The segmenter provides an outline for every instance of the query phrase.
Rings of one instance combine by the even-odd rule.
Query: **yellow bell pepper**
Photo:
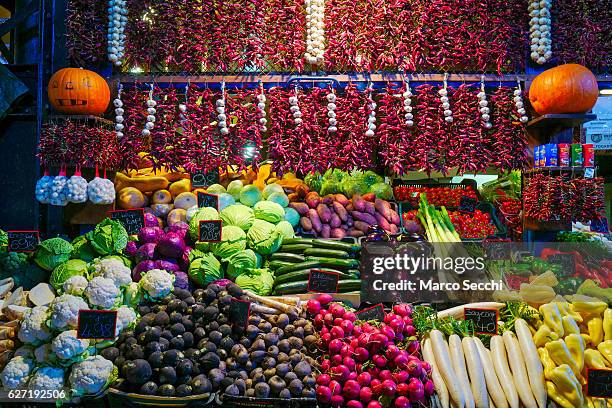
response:
[[[599,299],[587,296],[579,295],[575,295],[572,299],[572,303],[574,310],[584,316],[585,314],[596,315],[601,315],[607,308],[607,304]]]
[[[585,366],[590,369],[606,369],[606,365],[603,357],[599,351],[594,349],[586,349],[584,356],[585,362]]]
[[[606,359],[609,365],[612,365],[612,340],[608,340],[600,343],[597,346],[598,351],[600,352],[602,356]]]
[[[574,408],[573,404],[563,396],[555,385],[555,384],[550,381],[546,381],[546,386],[548,397],[552,399],[559,407],[564,408]]]
[[[590,344],[592,344],[590,336],[588,334],[580,333],[581,337],[582,337],[585,344],[587,347]]]
[[[564,336],[564,332],[562,318],[558,305],[559,301],[554,303],[550,303],[544,304],[540,306],[539,311],[543,316],[545,324],[555,333],[560,337]]]
[[[576,362],[577,367],[579,372],[582,372],[584,365],[584,358],[585,346],[584,342],[582,338],[579,334],[571,334],[566,336],[564,340],[572,356]]]
[[[603,321],[604,339],[605,341],[612,340],[612,308],[607,308],[604,313]]]
[[[541,347],[537,349],[539,356],[541,362],[543,366],[544,375],[547,380],[550,380],[552,371],[556,366],[555,362],[551,358],[548,352],[545,347]]]
[[[588,328],[588,333],[591,339],[591,343],[594,345],[598,345],[600,343],[604,340],[603,325],[603,320],[600,316],[596,315],[592,315],[586,320],[587,330]]]
[[[564,341],[560,339],[561,340],[552,341],[546,344],[545,347],[549,354],[551,358],[558,366],[563,365],[567,365],[571,369],[574,374],[582,380],[581,370],[577,362],[572,355]]]
[[[577,379],[571,367],[567,364],[563,364],[553,369],[551,374],[553,383],[557,388],[560,393],[565,399],[573,404],[572,406],[577,408],[586,406],[586,401],[582,392],[582,387],[580,383]]]
[[[571,316],[567,315],[562,317],[562,321],[564,330],[564,335],[573,334],[580,334],[580,329],[575,321]]]
[[[572,304],[567,302],[557,302],[560,312],[562,316],[569,316],[573,318],[577,323],[581,323],[583,320],[582,316],[574,310],[574,308]]]
[[[533,336],[534,343],[538,347],[543,347],[547,342],[559,339],[559,337],[556,333],[552,332],[550,328],[546,324],[542,324]]]

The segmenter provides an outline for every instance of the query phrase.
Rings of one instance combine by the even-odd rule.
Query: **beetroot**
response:
[[[316,387],[316,397],[319,402],[326,404],[331,402],[332,394],[331,390],[328,387],[320,385]]]
[[[419,379],[415,378],[411,378],[408,384],[408,389],[410,401],[412,402],[423,401],[425,394],[423,383]]]
[[[343,394],[346,398],[350,399],[354,399],[358,397],[361,388],[358,382],[354,380],[347,380],[344,385],[343,390]]]

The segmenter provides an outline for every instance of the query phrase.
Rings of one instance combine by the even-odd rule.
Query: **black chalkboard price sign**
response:
[[[219,184],[219,169],[215,169],[208,172],[198,171],[191,173],[191,180],[192,188],[206,188],[214,184]]]
[[[368,321],[374,320],[381,322],[384,320],[385,315],[384,311],[384,307],[382,304],[378,304],[362,310],[356,312],[357,320]]]
[[[110,211],[109,214],[111,219],[120,221],[130,235],[138,234],[145,225],[145,220],[144,209],[140,208],[138,209],[118,210]]]
[[[315,269],[311,269],[309,274],[307,290],[310,292],[325,293],[337,293],[339,277],[337,273],[319,270]]]
[[[489,241],[483,244],[488,258],[492,260],[507,260],[511,259],[511,256],[513,244],[511,242],[503,241]]]
[[[230,303],[229,314],[229,318],[232,323],[239,326],[243,327],[247,327],[250,314],[250,310],[251,304],[249,301],[232,298]]]
[[[459,211],[466,212],[474,212],[476,208],[477,203],[477,199],[471,197],[465,196],[460,197]]]
[[[472,321],[474,325],[475,333],[480,334],[497,334],[498,330],[498,310],[494,309],[466,308],[464,310],[464,319],[467,321]]]
[[[612,369],[588,369],[587,376],[587,396],[591,397],[602,398],[612,398]]]
[[[574,275],[576,272],[576,265],[575,254],[569,253],[562,253],[560,254],[554,254],[550,255],[547,259],[549,262],[561,265],[563,274],[566,276]]]
[[[82,339],[113,339],[115,336],[116,323],[117,317],[117,311],[105,310],[79,310],[77,329],[77,338]]]
[[[40,236],[39,231],[32,230],[30,231],[7,231],[8,241],[8,252],[33,252],[35,251],[40,240]]]
[[[218,195],[201,192],[198,192],[197,195],[198,208],[208,207],[212,207],[218,210],[219,208],[219,199]]]
[[[199,224],[199,241],[206,242],[220,242],[222,237],[222,220],[202,220]]]

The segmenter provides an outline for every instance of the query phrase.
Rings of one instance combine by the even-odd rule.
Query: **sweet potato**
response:
[[[354,211],[351,214],[355,221],[362,221],[368,223],[368,225],[373,225],[377,223],[376,218],[372,215],[364,212]]]
[[[332,212],[330,210],[323,202],[316,207],[316,211],[322,223],[327,224],[331,221]]]
[[[298,194],[296,193],[291,193],[287,196],[290,202],[295,202],[300,200],[300,198]]]
[[[390,210],[390,217],[391,217],[389,221],[393,224],[398,225],[400,224],[400,218],[399,214],[395,211],[394,210]]]
[[[345,237],[346,236],[346,232],[343,229],[339,228],[333,228],[331,231],[331,237],[333,238],[337,238],[341,239]]]
[[[367,193],[362,196],[364,200],[368,201],[369,202],[374,202],[376,199],[376,195],[373,193]]]
[[[331,216],[330,225],[333,228],[339,228],[342,222],[341,218],[335,213],[334,212]]]
[[[365,212],[367,212],[369,214],[373,215],[377,212],[373,203],[368,201],[365,201]]]
[[[366,202],[359,194],[355,194],[352,199],[352,204],[355,210],[361,212],[366,211]]]
[[[355,210],[355,209],[352,203],[350,203],[344,208],[349,212],[350,212],[354,210]]]
[[[352,217],[348,217],[346,221],[346,225],[349,227],[353,227],[354,223],[354,221]]]
[[[344,207],[339,201],[332,202],[332,206],[335,212],[342,221],[346,221],[348,215],[347,211]]]
[[[329,205],[334,202],[334,196],[331,194],[327,194],[329,195],[324,196],[321,200],[322,203],[326,205]]]
[[[375,215],[376,220],[378,225],[384,229],[386,231],[391,231],[391,227],[389,223],[385,217],[381,214],[377,212]]]
[[[309,208],[307,204],[306,203],[298,202],[289,202],[289,207],[294,209],[302,216],[306,216],[308,213]]]
[[[395,224],[391,224],[390,227],[390,232],[393,234],[395,234],[399,232],[399,229],[397,225]]]
[[[349,232],[349,236],[356,238],[358,238],[364,236],[365,234],[363,231],[355,229],[354,229]]]
[[[306,231],[311,231],[312,229],[312,223],[310,219],[306,216],[302,216],[300,219],[300,224],[303,230]]]
[[[306,197],[306,196],[309,192],[309,187],[304,184],[300,184],[296,187],[295,192],[298,196],[298,197],[302,198],[302,199]]]
[[[322,226],[321,237],[326,238],[330,238],[331,234],[331,229],[330,225],[326,224]]]
[[[380,199],[376,199],[374,203],[375,208],[377,212],[383,215],[387,221],[391,221],[390,216],[390,207],[389,203],[385,201]]]
[[[367,223],[362,221],[355,221],[354,223],[354,227],[359,230],[363,232],[363,233],[367,233],[367,232],[369,228],[370,224]]]
[[[346,196],[342,194],[335,194],[335,201],[339,202],[342,206],[345,206],[349,204],[350,202]]]
[[[312,209],[316,208],[320,202],[321,200],[320,196],[315,192],[309,192],[306,196],[305,200],[307,205]]]
[[[312,229],[319,233],[322,231],[322,225],[321,220],[316,210],[311,208],[308,212],[308,216],[310,220],[312,223]]]

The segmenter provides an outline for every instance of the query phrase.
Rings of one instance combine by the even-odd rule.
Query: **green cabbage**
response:
[[[224,277],[223,270],[219,261],[212,253],[205,253],[201,258],[197,258],[191,261],[188,271],[188,274],[191,280],[201,287],[205,287],[209,284],[218,279],[222,279]]]
[[[244,231],[238,227],[234,226],[222,226],[221,241],[219,242],[210,242],[209,246],[211,251],[217,256],[223,260],[225,260],[237,252],[246,249],[246,235]]]
[[[266,186],[263,191],[262,195],[264,199],[268,199],[271,194],[275,193],[280,193],[284,194],[284,190],[282,186],[278,184],[274,183],[266,185]]]
[[[199,238],[199,221],[216,220],[220,220],[219,214],[215,208],[209,207],[204,207],[198,209],[193,215],[193,216],[189,222],[189,234],[192,240],[196,242]]]
[[[270,201],[259,201],[254,207],[254,212],[255,218],[273,223],[277,223],[284,219],[285,212],[282,206],[274,202]]]
[[[226,269],[227,275],[230,279],[236,279],[236,277],[243,273],[248,269],[254,269],[260,267],[261,261],[261,257],[250,249],[245,249],[247,250],[237,252],[227,259],[228,263],[227,270]]]
[[[78,259],[72,259],[58,266],[53,270],[49,279],[49,283],[57,290],[62,289],[65,281],[69,278],[73,276],[87,276],[88,267],[86,262],[82,260]]]
[[[85,235],[81,235],[76,238],[72,241],[73,251],[71,257],[75,259],[80,259],[84,261],[89,262],[98,257],[99,255],[92,246],[87,239]]]
[[[92,246],[99,254],[104,255],[119,254],[125,249],[129,237],[121,222],[107,218],[94,227],[93,231],[88,232],[86,235]]]
[[[274,283],[274,276],[270,273],[268,269],[251,269],[244,273],[238,276],[234,282],[243,289],[252,291],[261,296],[269,295],[272,291]]]
[[[218,201],[219,211],[221,211],[227,207],[236,203],[235,199],[234,198],[231,194],[225,193],[223,193],[218,195]]]
[[[370,193],[374,193],[378,198],[385,200],[392,200],[394,196],[392,187],[388,184],[383,182],[384,183],[377,183],[371,186],[371,187],[369,191]]]
[[[218,184],[214,184],[210,186],[209,186],[206,192],[210,194],[217,194],[226,193],[226,190],[222,185]]]
[[[236,226],[247,232],[251,227],[255,218],[254,216],[253,209],[242,204],[235,204],[227,207],[221,211],[220,216],[221,220],[223,220],[223,225],[229,225]]]
[[[252,207],[261,200],[261,193],[257,186],[253,185],[244,186],[240,193],[240,202],[245,205]]]
[[[58,237],[56,238],[52,238],[41,242],[35,254],[34,261],[38,266],[45,270],[50,271],[68,260],[73,250],[73,246],[67,241]],[[127,233],[126,238],[127,240]]]
[[[287,207],[289,203],[289,199],[286,194],[282,193],[272,193],[267,199],[268,201],[277,203],[278,204],[282,206],[280,207]]]
[[[300,220],[300,216],[298,212],[294,209],[290,207],[284,209],[285,211],[285,215],[284,219],[290,223],[294,229],[298,225]]]
[[[7,232],[1,229],[0,230],[0,253],[4,253],[7,252],[8,246],[8,236]]]
[[[365,192],[369,192],[369,189],[374,185],[378,183],[382,183],[384,182],[384,178],[376,173],[372,171],[367,171],[362,174],[358,176],[358,178],[362,183],[366,185],[367,191]]]
[[[282,235],[283,239],[286,238],[294,238],[295,236],[294,230],[291,224],[287,221],[283,220],[276,225],[276,231],[277,231]]]
[[[259,254],[266,255],[270,255],[278,250],[282,243],[282,235],[276,230],[275,225],[263,220],[256,219],[253,223],[253,225],[247,233],[247,245]]]
[[[321,188],[322,181],[322,177],[320,173],[318,172],[313,172],[315,173],[310,173],[305,176],[304,181],[311,191],[313,191],[320,192]]]
[[[234,198],[235,200],[239,200],[240,196],[240,193],[243,187],[243,182],[240,180],[233,180],[228,184],[227,189],[227,193],[231,194]]]

